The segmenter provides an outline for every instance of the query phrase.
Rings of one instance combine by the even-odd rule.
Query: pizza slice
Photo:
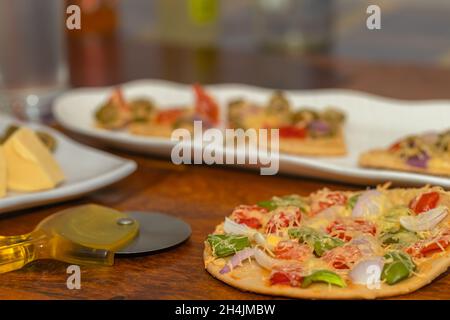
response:
[[[269,100],[266,105],[261,106],[246,100],[236,100],[229,103],[228,110],[228,127],[236,129],[241,128],[245,130],[251,129],[279,129],[279,149],[281,152],[301,155],[320,156],[332,156],[344,155],[346,151],[345,141],[342,127],[344,122],[344,113],[339,110],[333,108],[329,108],[322,111],[306,108],[294,109],[283,93],[277,90]]]
[[[278,197],[252,205],[240,205],[206,238],[203,256],[206,270],[219,280],[242,290],[265,294],[300,298],[323,299],[370,299],[400,295],[414,291],[428,284],[446,271],[450,264],[450,194],[439,187],[428,187],[412,189],[388,189],[387,185],[374,189],[354,192],[323,189],[308,196],[291,195]]]
[[[412,135],[398,141],[386,149],[377,149],[368,151],[362,154],[359,159],[359,164],[364,167],[390,169],[436,175],[441,175],[450,176],[450,130],[439,133],[430,132],[419,135]]]
[[[218,125],[219,121],[219,107],[215,101],[199,84],[193,86],[195,98],[194,106],[185,106],[162,109],[158,108],[156,104],[150,100],[145,98],[140,98],[129,101],[126,101],[120,88],[116,88],[109,99],[99,107],[95,114],[96,125],[101,128],[112,130],[124,130],[137,135],[151,136],[170,137],[174,129],[183,128],[188,129],[192,134],[193,130],[193,124],[195,120],[202,121],[203,128],[210,128]]]

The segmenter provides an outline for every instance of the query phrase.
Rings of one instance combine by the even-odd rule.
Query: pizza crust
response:
[[[382,149],[373,150],[363,153],[359,158],[359,165],[363,167],[375,168],[382,169],[390,169],[403,171],[420,173],[425,174],[450,176],[450,170],[445,167],[431,166],[425,169],[416,167],[410,166],[398,157]]]

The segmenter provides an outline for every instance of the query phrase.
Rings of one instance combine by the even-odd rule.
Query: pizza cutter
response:
[[[124,213],[106,207],[93,204],[88,204],[64,210],[50,216],[41,221],[31,233],[15,236],[0,236],[0,273],[16,270],[35,260],[44,259],[52,259],[74,264],[114,265],[114,254],[127,255],[139,255],[165,249],[176,245],[186,240],[191,235],[191,227],[182,221],[164,214],[139,212]]]

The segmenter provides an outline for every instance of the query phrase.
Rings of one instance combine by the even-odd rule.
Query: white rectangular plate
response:
[[[357,160],[360,153],[369,149],[388,146],[397,139],[409,134],[432,130],[444,130],[450,126],[450,101],[411,101],[390,99],[355,91],[335,89],[320,90],[286,91],[287,96],[295,106],[308,106],[313,108],[322,109],[328,106],[336,106],[346,112],[347,118],[345,132],[348,154],[342,157],[317,158],[280,154],[280,172],[364,185],[373,185],[389,181],[397,185],[410,186],[420,186],[428,183],[450,188],[450,178],[387,170],[372,170],[358,167]],[[137,136],[124,132],[114,132],[96,128],[94,124],[94,112],[102,102],[106,100],[111,92],[111,88],[82,88],[67,92],[55,101],[53,110],[55,118],[67,129],[101,140],[121,149],[168,156],[174,143],[168,139]],[[157,80],[140,80],[127,83],[123,85],[126,98],[141,97],[149,97],[163,108],[183,104],[192,104],[193,98],[190,86]],[[222,108],[221,113],[225,116],[225,106],[232,99],[241,97],[262,103],[266,102],[273,90],[238,84],[219,84],[205,87],[218,101]]]
[[[0,132],[3,133],[7,126],[14,123],[47,132],[53,136],[57,141],[57,148],[54,155],[57,161],[61,166],[64,172],[66,179],[63,183],[54,189],[44,191],[27,193],[9,192],[4,198],[0,198],[0,213],[42,205],[70,199],[88,193],[106,186],[118,181],[132,173],[136,168],[136,162],[121,158],[80,144],[70,139],[53,129],[35,124],[21,123],[2,116],[0,119]]]

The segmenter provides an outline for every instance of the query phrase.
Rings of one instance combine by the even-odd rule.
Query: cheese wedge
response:
[[[15,132],[4,144],[4,150],[7,166],[7,188],[16,191],[38,191],[53,188],[64,180],[64,173],[50,152],[36,135],[33,130],[23,127]]]
[[[0,198],[2,198],[6,195],[7,185],[7,175],[6,160],[4,151],[2,146],[0,146]]]

